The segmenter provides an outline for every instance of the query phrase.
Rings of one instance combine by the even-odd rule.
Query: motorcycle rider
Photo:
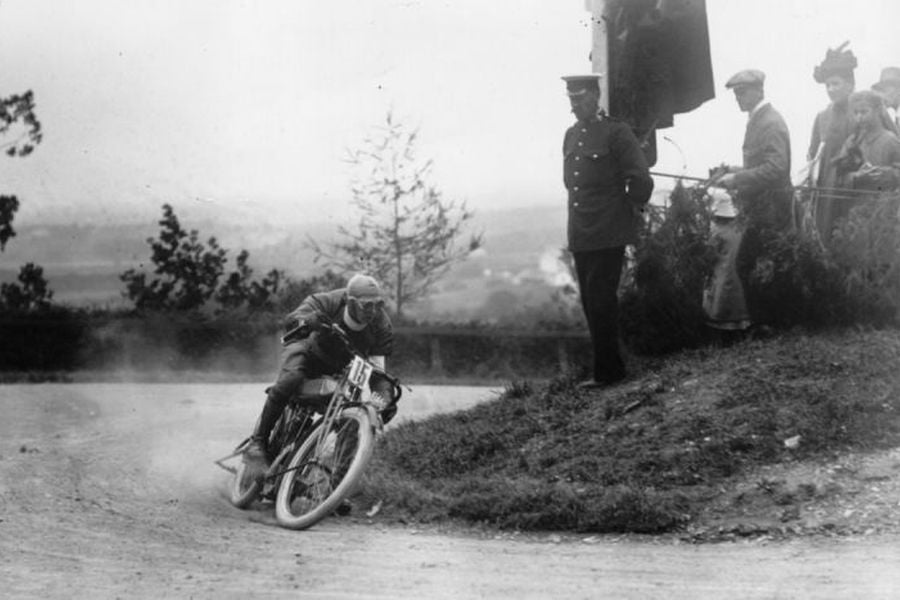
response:
[[[270,433],[289,399],[300,390],[305,380],[340,373],[352,358],[340,339],[320,326],[333,323],[342,327],[357,350],[378,367],[384,369],[385,357],[391,354],[393,345],[392,324],[386,312],[382,291],[373,277],[357,273],[349,281],[346,288],[311,294],[293,311],[286,316],[279,372],[275,383],[267,389],[267,397],[250,442],[243,455],[249,477],[262,478],[270,462],[267,445]],[[389,381],[375,373],[370,379],[370,389],[388,399],[388,406],[381,412],[384,423],[390,422],[397,410],[393,387]]]

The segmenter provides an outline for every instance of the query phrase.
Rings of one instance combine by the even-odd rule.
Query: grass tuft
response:
[[[400,424],[383,438],[360,493],[383,501],[382,515],[422,522],[457,520],[507,529],[658,533],[678,529],[700,513],[728,480],[756,466],[828,454],[850,448],[869,449],[900,444],[900,331],[852,331],[811,337],[797,332],[761,341],[748,341],[722,349],[689,351],[653,364],[635,365],[644,374],[623,385],[601,391],[579,391],[568,376],[545,383],[513,382],[500,397],[461,412]],[[799,445],[784,443],[789,438],[800,439]]]

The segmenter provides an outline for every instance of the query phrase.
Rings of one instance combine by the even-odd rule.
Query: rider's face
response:
[[[351,317],[354,321],[363,324],[369,324],[374,318],[377,313],[384,305],[384,301],[376,298],[356,298],[350,295],[348,298],[348,310]]]

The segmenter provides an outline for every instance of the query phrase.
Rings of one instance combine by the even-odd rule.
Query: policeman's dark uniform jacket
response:
[[[618,304],[617,291],[626,245],[637,243],[639,228],[642,222],[642,208],[649,200],[653,187],[646,160],[637,139],[628,124],[596,113],[577,122],[566,131],[563,143],[563,170],[564,184],[568,192],[568,220],[567,229],[568,247],[574,256],[582,304],[591,334],[594,350],[594,380],[598,383],[611,383],[625,376],[625,368],[618,348]],[[597,75],[564,77],[570,97],[598,87]]]

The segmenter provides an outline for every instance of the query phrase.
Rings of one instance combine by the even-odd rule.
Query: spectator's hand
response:
[[[716,184],[724,188],[729,189],[733,189],[735,186],[735,173],[728,173],[721,176],[716,182]]]

